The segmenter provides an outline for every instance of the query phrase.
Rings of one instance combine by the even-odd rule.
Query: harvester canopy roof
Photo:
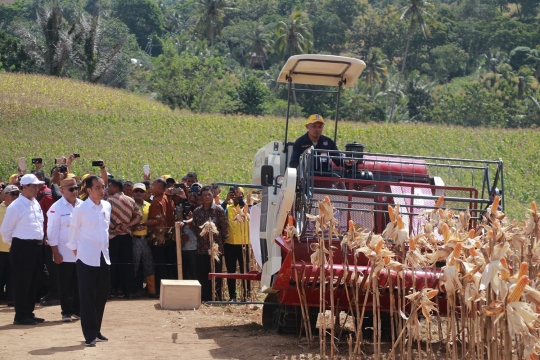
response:
[[[366,66],[364,62],[358,59],[347,57],[328,55],[317,55],[309,54],[307,55],[299,55],[291,56],[282,69],[278,78],[278,83],[287,83],[290,77],[292,80],[292,84],[318,85],[323,86],[339,86],[339,82],[343,80],[342,87],[352,87]]]

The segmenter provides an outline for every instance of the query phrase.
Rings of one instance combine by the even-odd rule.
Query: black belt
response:
[[[139,236],[137,235],[133,235],[133,238],[137,238],[142,239],[146,238],[147,235],[143,235]]]
[[[43,244],[43,240],[27,239],[23,239],[15,237],[13,237],[13,240],[18,240],[27,242],[31,243],[35,243],[37,245],[41,245]]]

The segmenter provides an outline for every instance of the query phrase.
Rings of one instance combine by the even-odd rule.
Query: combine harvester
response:
[[[354,86],[365,67],[364,61],[352,58],[326,55],[299,55],[290,57],[279,75],[278,82],[287,84],[289,101],[283,141],[272,141],[258,151],[254,158],[252,178],[254,187],[261,188],[262,202],[257,206],[256,217],[252,212],[250,237],[254,247],[260,248],[262,271],[243,274],[211,274],[211,276],[261,281],[261,291],[268,293],[263,308],[263,326],[276,332],[297,333],[302,330],[308,331],[304,323],[309,314],[311,328],[315,329],[318,314],[330,309],[330,303],[338,311],[343,311],[358,319],[357,308],[369,309],[363,314],[368,317],[373,306],[373,296],[366,288],[370,271],[370,260],[362,253],[355,257],[352,250],[341,244],[351,220],[366,233],[382,234],[391,220],[398,214],[402,230],[406,230],[407,238],[424,233],[425,213],[435,213],[441,209],[453,209],[455,216],[461,211],[470,213],[467,230],[478,225],[486,209],[493,201],[495,195],[500,195],[500,205],[504,210],[504,177],[502,160],[480,160],[373,153],[364,151],[364,145],[354,142],[345,145],[344,150],[332,155],[312,148],[301,155],[298,168],[288,168],[293,143],[288,139],[289,110],[293,92],[335,93],[336,99],[333,139],[337,143],[340,96],[343,88]],[[403,296],[425,288],[444,290],[439,283],[444,259],[431,266],[413,271],[409,268],[403,269],[400,283],[396,271],[383,269],[377,276],[380,292],[376,306],[382,312],[383,332],[390,322],[391,301],[398,301],[400,289]],[[319,213],[319,204],[326,196],[334,206],[334,231],[324,230],[326,248],[334,247],[332,268],[327,264],[323,272],[311,259],[321,234],[317,232],[316,217]],[[385,237],[386,244],[397,252],[395,260],[403,262],[408,246],[403,245],[400,251],[391,238]],[[447,310],[447,299],[442,291],[432,300],[437,303],[440,315],[445,317]],[[293,239],[286,237],[289,214],[294,218],[293,223],[297,234]],[[323,172],[318,165],[323,160],[333,164],[330,171]],[[442,240],[443,234],[433,228],[434,236]],[[394,312],[405,307],[396,305]],[[325,292],[321,296],[321,284]],[[360,289],[356,297],[351,295]],[[388,139],[379,139],[383,144]],[[260,229],[253,233],[254,226]],[[309,85],[309,89],[298,86]],[[350,304],[354,297],[356,304]]]

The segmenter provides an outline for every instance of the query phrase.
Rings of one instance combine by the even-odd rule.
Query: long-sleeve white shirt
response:
[[[69,229],[69,241],[66,246],[72,250],[77,250],[76,260],[81,260],[85,265],[100,267],[100,257],[102,253],[107,264],[111,264],[109,256],[109,228],[111,213],[111,206],[107,201],[101,200],[97,206],[89,197],[79,206],[73,209],[72,217]]]
[[[38,201],[35,198],[31,200],[21,195],[7,207],[4,219],[0,227],[0,231],[3,241],[9,244],[11,244],[14,237],[24,240],[43,240],[44,236],[43,226],[44,218],[43,213]]]
[[[59,252],[63,259],[63,262],[76,262],[76,257],[72,250],[67,247],[67,244],[69,240],[69,232],[72,215],[74,208],[80,206],[84,201],[77,199],[74,207],[63,197],[51,206],[47,213],[48,219],[47,233],[48,241],[51,246],[57,246]]]

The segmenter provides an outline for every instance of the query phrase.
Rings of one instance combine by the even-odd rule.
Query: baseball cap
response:
[[[27,174],[21,177],[20,184],[23,185],[29,185],[33,184],[37,185],[44,184],[46,183],[43,181],[39,181],[37,177],[33,174]]]
[[[9,193],[16,191],[20,191],[20,189],[15,185],[7,185],[4,190],[3,192],[6,194]]]
[[[146,191],[146,187],[145,184],[141,183],[137,183],[135,184],[134,185],[133,190],[138,189],[140,189]]]
[[[12,174],[9,178],[9,182],[11,182],[15,177],[19,176],[19,174]]]
[[[313,114],[309,116],[306,122],[306,126],[307,125],[314,123],[323,123],[324,125],[324,120],[322,116],[318,114]]]

